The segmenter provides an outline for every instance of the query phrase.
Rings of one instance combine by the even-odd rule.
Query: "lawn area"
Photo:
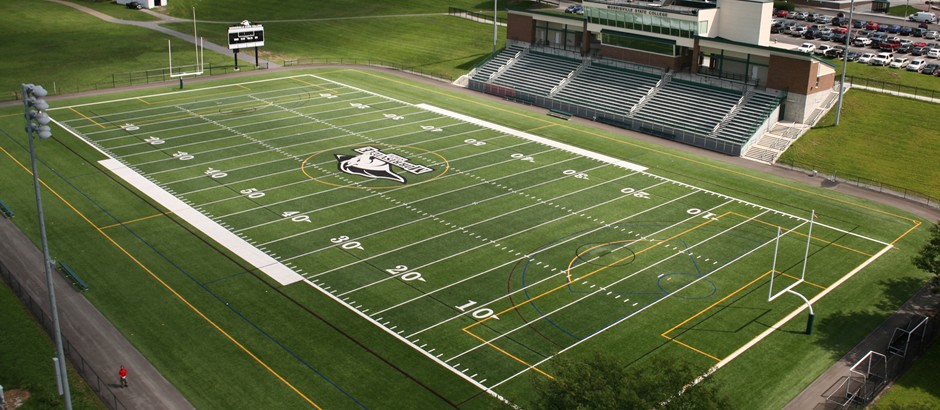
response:
[[[834,126],[835,110],[831,111],[819,121],[818,125],[803,136],[782,155],[780,161],[786,163],[793,163],[802,168],[815,169],[826,174],[836,173],[840,177],[848,179],[863,178],[905,188],[931,196],[935,202],[940,198],[940,167],[936,166],[937,153],[940,153],[940,119],[935,114],[937,109],[936,104],[861,90],[851,90],[846,94],[839,126]]]
[[[0,1],[0,19],[8,34],[16,37],[17,41],[7,41],[0,44],[0,53],[7,57],[0,67],[0,92],[5,100],[13,99],[14,92],[19,92],[21,83],[39,83],[53,93],[68,93],[98,88],[110,88],[114,84],[127,84],[125,77],[130,72],[167,67],[167,39],[171,39],[177,58],[189,60],[194,58],[192,51],[187,55],[182,50],[191,50],[191,44],[144,28],[107,24],[96,18],[66,6],[46,1],[18,0]],[[223,65],[230,64],[230,56],[205,52],[205,64]]]
[[[87,7],[118,19],[137,21],[156,21],[158,18],[139,10],[129,8],[124,5],[118,4],[113,0],[67,0],[67,1]]]
[[[407,15],[414,14],[447,13],[449,7],[478,11],[493,11],[493,2],[485,0],[455,0],[444,2],[436,0],[411,0],[403,2],[385,1],[338,0],[325,3],[306,0],[285,0],[277,2],[277,7],[258,7],[255,0],[235,0],[226,2],[191,0],[173,0],[167,7],[168,13],[176,17],[191,18],[193,6],[197,11],[197,18],[205,20],[238,22],[245,19],[265,23],[275,20],[294,19],[323,19],[349,17]],[[502,10],[509,4],[525,4],[530,2],[500,0],[498,6]]]
[[[3,319],[0,323],[0,372],[3,388],[6,394],[16,391],[26,391],[29,395],[29,400],[22,409],[62,408],[65,400],[58,396],[54,371],[50,358],[56,356],[55,347],[51,340],[35,321],[5,281],[0,280],[0,309],[3,313]],[[73,408],[93,410],[107,408],[69,364],[69,379]],[[12,403],[7,402],[7,408],[13,408]]]
[[[914,364],[905,374],[894,383],[891,387],[876,403],[873,408],[877,410],[894,410],[898,409],[919,410],[935,409],[940,408],[940,385],[937,381],[937,369],[940,369],[940,348],[935,339],[933,344]]]

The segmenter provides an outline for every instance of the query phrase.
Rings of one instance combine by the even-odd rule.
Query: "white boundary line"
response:
[[[414,106],[428,111],[457,119],[461,121],[479,126],[549,146],[583,157],[594,159],[627,169],[640,172],[644,172],[649,168],[612,157],[559,142],[503,126],[483,120],[426,104],[421,103]]]
[[[716,371],[729,363],[737,357],[781,327],[794,317],[806,309],[808,305],[802,303],[789,314],[728,356],[710,369],[703,377],[707,377]],[[879,258],[885,253],[894,247],[889,244],[880,251],[835,282],[818,294],[809,300],[809,305],[815,303],[834,290],[857,273]]]

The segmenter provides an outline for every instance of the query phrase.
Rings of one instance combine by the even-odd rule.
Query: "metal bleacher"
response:
[[[697,77],[686,78],[675,74],[664,75],[655,68],[624,66],[580,59],[575,56],[554,55],[517,45],[511,45],[474,70],[469,85],[474,90],[504,96],[509,99],[550,108],[550,112],[581,116],[625,128],[646,132],[731,155],[739,155],[781,102],[780,97],[754,90],[744,93],[713,84],[701,82]]]
[[[545,96],[549,95],[552,89],[579,67],[582,62],[575,60],[531,51],[492,81],[497,84],[511,87],[518,90],[522,90],[536,95]]]
[[[719,135],[721,137],[737,143],[744,144],[753,136],[756,130],[779,104],[778,96],[757,92],[751,95],[742,106],[740,110],[725,124],[721,128]]]
[[[597,64],[589,64],[559,92],[555,95],[556,99],[574,104],[589,106],[596,109],[612,113],[624,115],[655,86],[660,77],[655,75]]]
[[[742,98],[740,93],[692,83],[680,80],[673,80],[664,84],[648,102],[634,114],[635,118],[652,123],[656,123],[676,129],[708,136]]]
[[[490,76],[499,70],[502,66],[506,65],[509,60],[515,57],[525,49],[523,47],[515,46],[509,46],[503,50],[491,59],[482,65],[478,67],[476,72],[473,76],[473,79],[480,81],[488,81]]]

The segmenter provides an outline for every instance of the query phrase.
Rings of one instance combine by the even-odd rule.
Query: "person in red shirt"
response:
[[[128,387],[127,378],[126,379],[127,373],[127,369],[123,366],[121,366],[119,372],[120,379],[120,383],[122,388]]]

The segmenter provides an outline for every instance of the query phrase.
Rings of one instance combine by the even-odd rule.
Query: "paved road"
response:
[[[111,393],[102,396],[114,397],[128,409],[189,409],[194,408],[187,400],[83,295],[75,290],[62,274],[54,273],[53,277],[62,335],[76,352],[82,356],[84,363],[74,365],[89,367],[103,379],[105,384],[100,388]],[[49,316],[49,302],[41,251],[7,218],[0,219],[0,260],[44,313]],[[128,378],[129,387],[124,389],[119,388],[117,372],[121,364],[129,370]],[[68,358],[75,364],[75,355]],[[51,366],[49,377],[53,378]],[[96,387],[93,379],[88,381]]]

